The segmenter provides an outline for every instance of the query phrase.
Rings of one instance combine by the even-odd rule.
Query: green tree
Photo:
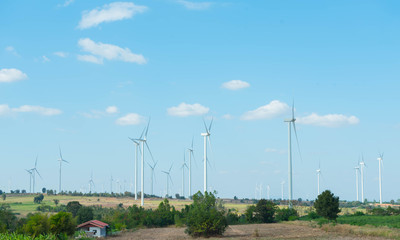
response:
[[[82,206],[78,211],[77,213],[78,223],[79,224],[92,220],[93,220],[94,215],[93,213],[93,209],[90,207]]]
[[[46,193],[46,188],[44,187],[43,186],[42,191],[43,194]]]
[[[257,222],[264,223],[270,223],[274,222],[274,215],[277,208],[277,206],[271,201],[265,199],[261,199],[257,204],[255,208],[255,216],[254,216]]]
[[[53,199],[54,202],[56,206],[58,205],[59,201],[58,199]]]
[[[256,206],[254,205],[251,205],[247,206],[245,213],[245,218],[247,223],[252,223],[256,222],[255,216]]]
[[[284,208],[282,209],[277,209],[275,216],[276,221],[287,221],[296,220],[298,217],[298,212],[293,208]]]
[[[13,231],[16,229],[17,223],[17,218],[13,212],[8,204],[3,204],[1,205],[0,206],[0,233],[4,233],[8,231]]]
[[[37,214],[30,214],[29,213],[27,222],[23,227],[23,232],[28,235],[35,237],[36,237],[42,234],[48,234],[49,232],[49,223],[47,214],[35,213]]]
[[[336,220],[337,216],[340,211],[339,206],[339,197],[335,197],[333,193],[330,192],[332,191],[326,190],[318,196],[314,203],[314,207],[316,210],[318,215],[330,220]]]
[[[44,199],[44,195],[42,194],[39,195],[35,197],[34,198],[34,203],[40,204],[43,200]]]
[[[49,221],[50,223],[50,232],[56,235],[57,236],[64,235],[70,236],[74,234],[75,232],[76,223],[71,213],[64,212],[60,212],[50,217]]]
[[[72,214],[74,218],[77,214],[79,210],[82,206],[78,201],[72,201],[67,204],[66,209],[68,212],[72,213]]]
[[[6,199],[6,194],[4,193],[3,192],[2,197],[3,201],[7,200]]]
[[[219,208],[217,203],[216,198],[212,193],[205,192],[204,195],[199,191],[193,197],[193,202],[190,206],[187,214],[186,221],[187,229],[184,231],[188,234],[194,237],[206,237],[217,236],[222,235],[228,225],[227,226],[227,221],[223,214],[225,213],[224,209]]]

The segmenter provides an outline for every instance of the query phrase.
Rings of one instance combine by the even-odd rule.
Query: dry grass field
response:
[[[336,229],[333,227],[328,230],[323,228],[315,227],[307,223],[297,222],[290,222],[288,223],[262,224],[236,225],[229,226],[227,230],[222,237],[209,239],[241,239],[245,240],[254,239],[266,239],[270,240],[275,239],[337,239],[342,240],[365,239],[376,239],[374,240],[387,239],[386,237],[359,233],[354,230],[362,227],[349,226],[341,227],[346,229]],[[144,240],[163,239],[175,239],[180,240],[193,238],[184,233],[184,228],[169,227],[169,228],[140,229],[134,232],[126,232],[110,238],[117,240],[140,239]]]

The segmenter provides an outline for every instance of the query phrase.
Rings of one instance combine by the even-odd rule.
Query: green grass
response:
[[[42,235],[35,238],[28,236],[20,234],[11,233],[7,233],[3,234],[0,233],[0,240],[36,240],[54,240],[58,239],[54,236],[52,235]]]
[[[378,227],[382,226],[386,226],[392,228],[400,228],[400,215],[396,216],[376,216],[372,215],[356,216],[348,215],[350,216],[341,216],[337,218],[337,223],[343,224],[347,224],[360,226],[369,225]]]

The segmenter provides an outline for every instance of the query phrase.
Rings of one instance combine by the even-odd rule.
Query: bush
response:
[[[193,202],[190,206],[187,214],[186,221],[187,229],[184,231],[188,234],[194,237],[204,237],[219,236],[223,234],[227,227],[227,222],[224,216],[224,210],[219,208],[216,203],[217,202],[215,196],[211,193],[205,192],[204,196],[200,191],[193,195]]]
[[[333,193],[332,193],[328,190],[326,190],[318,196],[319,197],[315,200],[314,207],[317,212],[317,214],[329,220],[336,220],[337,216],[340,211],[339,206],[339,197],[335,197]]]
[[[5,233],[9,231],[11,231],[10,232],[15,230],[17,225],[17,218],[10,208],[10,206],[6,204],[2,204],[1,206],[0,204],[0,233]]]
[[[64,212],[60,212],[50,217],[49,221],[50,225],[50,232],[57,236],[63,235],[72,236],[75,232],[76,223],[74,219],[73,218],[71,213]]]
[[[298,212],[293,208],[285,208],[281,209],[277,209],[275,217],[276,221],[292,221],[298,219]]]
[[[88,221],[93,220],[94,217],[93,210],[91,207],[87,207],[83,206],[78,210],[77,215],[78,224],[80,224]]]
[[[277,206],[271,201],[265,199],[261,199],[257,204],[255,208],[255,216],[254,216],[257,222],[262,223],[270,223],[274,222],[274,215],[277,208]]]
[[[40,235],[44,235],[49,233],[49,225],[48,218],[47,214],[35,213],[37,214],[28,214],[28,218],[27,222],[23,227],[23,231],[24,233],[33,237],[36,237]]]
[[[39,195],[35,197],[34,198],[34,203],[40,204],[43,200],[44,199],[44,195],[42,194]]]
[[[245,218],[247,223],[254,223],[256,222],[255,215],[256,208],[255,205],[251,205],[247,206],[245,213]]]
[[[77,216],[77,214],[79,210],[82,206],[78,201],[72,201],[68,203],[66,208],[67,212],[68,212],[72,213],[73,217]]]

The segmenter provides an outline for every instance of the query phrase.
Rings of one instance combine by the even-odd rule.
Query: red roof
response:
[[[109,225],[103,222],[96,220],[92,220],[81,224],[77,226],[77,228],[88,227],[95,227],[104,228],[109,226]]]

